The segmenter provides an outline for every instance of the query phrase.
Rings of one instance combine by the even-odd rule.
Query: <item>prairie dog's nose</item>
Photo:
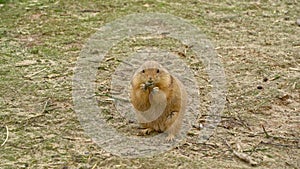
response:
[[[153,82],[152,76],[151,78],[150,76],[148,82],[151,83]]]

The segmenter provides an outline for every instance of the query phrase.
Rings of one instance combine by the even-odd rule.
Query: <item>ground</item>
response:
[[[158,0],[144,1],[65,1],[10,1],[0,0],[0,7],[0,47],[0,152],[0,168],[168,168],[300,168],[300,70],[300,27],[295,21],[300,18],[300,5],[298,1],[250,1],[246,2],[213,0],[209,1]],[[155,12],[168,13],[185,19],[202,30],[213,43],[225,70],[227,83],[226,106],[221,115],[221,122],[211,137],[204,143],[193,142],[193,138],[202,132],[195,128],[191,130],[187,140],[171,150],[151,157],[143,157],[130,159],[113,155],[105,151],[87,136],[79,122],[73,106],[72,97],[72,81],[73,71],[82,48],[89,37],[105,24],[128,14],[142,12]],[[98,83],[99,90],[97,94],[104,94],[109,91],[109,75],[113,70],[117,60],[116,56],[120,56],[131,48],[130,41],[120,46],[109,53],[113,60],[104,66],[99,65],[99,71],[106,72],[98,75],[98,79],[108,79],[104,84]],[[206,99],[209,88],[209,81],[202,80],[202,96]],[[116,112],[106,112],[112,125],[122,123],[114,116]],[[182,55],[184,48],[166,45],[167,49]],[[100,106],[113,106],[111,102],[98,97]],[[156,42],[151,41],[134,44],[136,46],[146,46]],[[191,64],[190,68],[195,71],[202,65]],[[205,110],[199,117],[199,123],[205,118]],[[188,64],[191,58],[192,53],[185,55]],[[250,162],[243,161],[243,157],[252,158]],[[123,131],[130,132],[130,128]]]

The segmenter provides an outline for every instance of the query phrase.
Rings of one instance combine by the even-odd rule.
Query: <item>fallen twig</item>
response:
[[[47,106],[50,99],[51,98],[48,98],[45,103],[43,107],[43,109],[41,113],[43,114],[45,111]]]
[[[29,78],[30,79],[34,76],[46,70],[46,68],[43,69],[28,75],[24,76],[25,78]]]
[[[2,144],[1,143],[1,147],[4,146],[8,139],[9,133],[8,127],[6,125],[6,138]]]
[[[134,66],[134,65],[128,62],[123,60],[117,59],[118,62],[121,62],[126,64],[130,66]]]
[[[77,140],[81,140],[83,138],[75,138],[67,137],[63,137],[61,138],[74,141]]]
[[[250,156],[253,152],[261,151],[265,151],[269,149],[270,148],[259,148],[253,147],[255,148],[244,150],[242,151],[245,152],[243,153],[250,152]]]
[[[245,121],[246,120],[241,119],[241,118],[239,115],[238,117],[237,120],[238,118],[238,123],[240,123],[240,125],[245,127],[246,128],[251,131],[252,130],[249,126]]]
[[[291,67],[291,68],[288,69],[295,71],[300,71],[300,69]]]
[[[28,118],[26,121],[31,120],[32,120],[39,117],[44,116],[45,111],[48,105],[48,103],[50,99],[51,98],[48,98],[45,103],[41,112],[41,113],[38,114],[34,116]]]
[[[264,126],[265,125],[261,125],[262,128],[266,136],[266,138],[269,138],[270,136],[267,132]]]
[[[80,12],[85,13],[95,13],[102,12],[100,10],[86,9],[82,10],[78,11]]]
[[[98,163],[97,161],[92,168],[93,169],[95,169],[97,167]]]
[[[104,94],[97,93],[91,97],[98,96],[103,96],[108,97],[110,98],[105,100],[108,101],[113,101],[117,100],[126,102],[130,102],[130,100],[124,98],[118,97],[113,96],[109,94]]]
[[[275,146],[286,147],[295,148],[300,149],[300,146],[294,145],[282,144],[278,143],[264,142],[262,140],[261,144],[266,144]]]
[[[208,114],[201,114],[201,117],[208,116],[214,117],[227,118],[231,118],[235,120],[239,120],[235,117],[231,116],[218,115],[210,114],[212,115]]]
[[[240,159],[248,163],[252,166],[254,166],[258,165],[258,163],[252,160],[251,157],[244,153],[235,151],[236,150],[233,150],[233,154]]]
[[[263,129],[263,131],[265,134],[267,138],[279,139],[288,140],[293,140],[300,141],[300,138],[285,137],[281,136],[276,136],[268,134],[268,133],[263,125],[261,125]]]
[[[235,156],[241,160],[248,163],[252,166],[257,166],[258,164],[256,161],[252,160],[252,158],[248,155],[242,152],[235,151],[228,143],[225,139],[223,139],[226,145]],[[238,147],[240,147],[239,145]]]

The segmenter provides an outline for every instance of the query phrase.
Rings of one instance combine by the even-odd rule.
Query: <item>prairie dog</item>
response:
[[[142,130],[144,134],[148,134],[153,131],[164,132],[168,133],[167,141],[172,141],[180,130],[182,123],[184,113],[186,108],[187,100],[187,95],[183,85],[177,78],[173,76],[164,68],[157,62],[153,61],[146,61],[134,74],[131,82],[132,88],[130,94],[130,100],[136,111],[135,113],[140,124],[146,130]]]

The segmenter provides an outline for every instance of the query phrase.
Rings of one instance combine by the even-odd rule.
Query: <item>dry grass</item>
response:
[[[6,125],[10,134],[4,145],[0,147],[0,168],[188,168],[252,168],[247,162],[243,162],[232,150],[242,152],[257,162],[258,168],[300,168],[299,150],[300,130],[300,27],[294,23],[299,19],[300,4],[296,1],[252,1],[246,2],[224,1],[156,1],[120,1],[100,2],[82,1],[78,2],[64,1],[24,1],[20,2],[0,1],[0,90],[0,144],[4,142],[7,136]],[[154,12],[166,12],[186,19],[201,29],[213,42],[221,58],[226,73],[228,90],[226,108],[223,113],[222,120],[214,134],[206,143],[200,144],[194,143],[190,135],[188,141],[168,152],[149,158],[126,159],[111,155],[92,142],[91,138],[87,137],[79,123],[73,109],[71,94],[73,69],[80,51],[86,41],[100,26],[124,15],[143,11]],[[130,49],[125,46],[113,50],[120,56]],[[109,75],[115,64],[110,64],[106,75]],[[174,51],[181,51],[173,47],[164,47]],[[141,42],[140,46],[155,42]],[[109,90],[104,84],[102,91]]]

